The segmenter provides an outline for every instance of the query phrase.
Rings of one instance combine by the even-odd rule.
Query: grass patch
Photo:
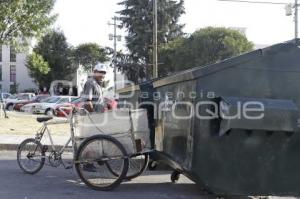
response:
[[[23,113],[15,112],[8,112],[9,119],[4,118],[4,114],[0,112],[0,135],[4,135],[3,134],[7,135],[11,134],[16,135],[34,135],[39,129],[42,125],[42,123],[38,123],[36,120],[37,117],[43,117],[43,115],[31,115]],[[70,135],[70,127],[69,123],[64,124],[49,125],[50,132],[54,135],[66,135],[66,136]],[[54,118],[54,120],[61,120],[61,118]]]

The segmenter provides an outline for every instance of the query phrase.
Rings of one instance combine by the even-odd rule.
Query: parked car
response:
[[[83,98],[78,98],[70,103],[60,104],[56,106],[54,113],[55,116],[60,117],[67,117],[70,113],[73,107],[81,108],[83,105],[85,101],[85,99]],[[108,98],[104,98],[106,106],[105,108],[106,112],[108,110],[112,110],[117,108],[117,101]]]
[[[22,102],[26,101],[31,100],[35,97],[35,94],[33,93],[21,93],[19,94],[13,95],[4,100],[5,106],[6,109],[10,111],[12,111],[15,104],[16,103]]]
[[[20,111],[23,112],[33,113],[33,109],[34,110],[36,105],[40,103],[47,103],[53,99],[54,98],[50,96],[50,97],[47,98],[40,101],[41,102],[30,103],[25,105],[20,108]]]
[[[11,96],[11,94],[9,93],[4,93],[6,92],[1,93],[0,91],[0,102],[4,102],[5,100]]]
[[[28,104],[22,107],[21,110],[21,111],[34,113],[35,114],[40,114],[53,115],[55,107],[59,104],[68,103],[72,101],[78,97],[70,96],[55,96],[47,98],[39,103],[34,103]]]
[[[14,106],[14,108],[13,109],[17,111],[20,111],[22,106],[33,103],[38,103],[47,98],[51,96],[47,94],[41,94],[36,96],[31,100],[29,100],[15,103]]]
[[[83,104],[85,100],[83,99],[85,98],[78,98],[69,103],[60,104],[55,107],[54,111],[54,115],[58,117],[67,117],[70,113],[73,107],[78,107],[78,108],[82,107]]]

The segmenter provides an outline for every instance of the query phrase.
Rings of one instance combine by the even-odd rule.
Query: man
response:
[[[103,95],[102,86],[107,70],[107,66],[101,63],[99,63],[94,67],[93,74],[87,81],[84,86],[83,93],[83,98],[87,99],[86,100],[85,107],[89,112],[103,112],[104,110],[104,102]]]
[[[101,63],[97,63],[93,70],[93,74],[89,78],[85,84],[84,87],[82,96],[85,100],[84,108],[88,111],[92,113],[93,112],[104,112],[104,100],[103,95],[102,86],[107,70],[106,66]],[[97,170],[93,163],[86,163],[88,164],[84,164],[84,170],[90,172],[96,172]],[[93,156],[95,155],[92,151],[87,153],[88,156]]]

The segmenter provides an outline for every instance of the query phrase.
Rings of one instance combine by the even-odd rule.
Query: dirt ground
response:
[[[8,112],[8,113],[9,118],[7,120],[1,110],[0,117],[0,135],[3,134],[11,134],[18,135],[16,134],[25,135],[34,135],[39,129],[42,125],[42,124],[37,122],[36,119],[38,117],[45,117],[42,115],[32,115],[16,112]],[[50,125],[49,128],[53,134],[54,135],[69,135],[70,129],[69,123],[65,123],[67,124],[62,124]],[[60,118],[56,118],[53,120],[59,121],[63,120]]]

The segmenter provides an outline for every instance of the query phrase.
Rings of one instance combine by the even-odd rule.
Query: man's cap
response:
[[[103,72],[107,73],[107,66],[105,64],[101,63],[97,63],[95,67],[94,66],[94,71]]]

